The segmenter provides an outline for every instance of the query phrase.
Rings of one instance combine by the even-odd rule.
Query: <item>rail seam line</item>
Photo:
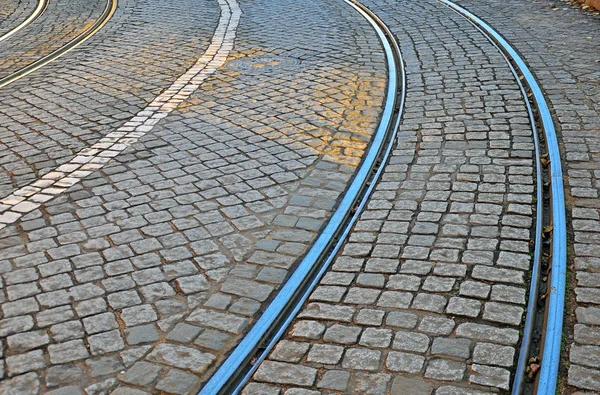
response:
[[[406,78],[401,53],[391,33],[379,18],[355,0],[343,0],[358,12],[371,24],[378,35],[385,50],[389,76],[386,102],[380,123],[370,148],[361,166],[337,209],[316,242],[278,294],[252,328],[199,393],[199,395],[214,395],[223,393],[238,394],[267,355],[284,333],[332,262],[363,210],[382,173],[395,141],[404,106],[406,90]],[[284,310],[291,308],[291,310],[256,360],[252,367],[238,383],[229,383],[231,377],[238,374],[270,332]],[[357,201],[375,167],[376,161],[384,151],[382,162],[372,178],[361,200]],[[295,301],[301,286],[306,285],[305,279],[317,270],[317,272],[308,285]],[[349,221],[344,225],[353,208],[356,208]],[[327,256],[325,262],[319,267],[317,262]],[[398,91],[401,87],[402,91],[398,101]],[[385,27],[386,33],[382,30],[378,23]],[[333,242],[333,249],[326,255]],[[398,82],[398,72],[402,80]],[[333,239],[339,234],[337,242]],[[389,140],[387,147],[383,145]]]
[[[0,37],[0,42],[2,42],[26,27],[32,23],[36,20],[44,13],[47,8],[48,2],[50,0],[38,0],[38,5],[30,15],[22,22],[14,28],[9,31]]]
[[[495,42],[507,60],[512,59],[533,94],[533,100],[540,114],[540,121],[546,141],[547,149],[550,161],[549,178],[551,185],[552,237],[552,252],[551,281],[549,285],[547,308],[547,317],[544,336],[541,368],[537,385],[537,394],[546,395],[555,393],[556,389],[561,347],[566,285],[566,261],[567,255],[565,197],[560,153],[557,136],[552,117],[543,93],[535,78],[524,61],[514,48],[495,30],[481,19],[464,8],[448,0],[438,0],[468,20],[483,32],[493,43]],[[528,316],[537,301],[530,298],[530,302],[528,306]],[[513,394],[518,394],[521,388],[513,387]],[[520,355],[520,365],[525,357]]]
[[[118,5],[118,0],[107,0],[107,3],[101,15],[94,24],[82,31],[79,35],[58,49],[25,67],[6,77],[0,79],[0,88],[4,87],[20,79],[59,58],[86,42],[106,25],[115,13]]]
[[[33,182],[19,189],[0,201],[0,230],[62,193],[90,174],[101,169],[112,159],[152,130],[160,120],[176,109],[178,105],[194,93],[205,80],[224,64],[233,46],[241,13],[238,3],[234,0],[217,0],[221,10],[221,16],[208,48],[195,64],[182,75],[169,87],[152,101],[148,106],[134,116],[115,131],[108,134],[90,147],[82,150],[71,160]]]

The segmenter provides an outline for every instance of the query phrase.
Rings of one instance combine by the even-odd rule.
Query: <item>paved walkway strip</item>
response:
[[[193,67],[175,81],[172,85],[143,110],[114,132],[108,134],[91,147],[83,150],[74,158],[31,184],[21,188],[0,201],[0,229],[11,223],[15,222],[25,214],[39,207],[43,203],[48,201],[59,195],[92,173],[102,168],[113,158],[154,128],[157,123],[171,112],[201,85],[203,81],[225,63],[228,54],[232,48],[241,12],[235,0],[219,0],[222,13],[209,48]]]
[[[4,41],[29,25],[35,21],[47,8],[48,0],[38,0],[38,4],[34,10],[25,20],[15,27],[9,31],[0,36],[0,42]]]

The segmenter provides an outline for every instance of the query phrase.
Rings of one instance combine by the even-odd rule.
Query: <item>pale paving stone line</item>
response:
[[[173,84],[157,97],[145,108],[120,127],[114,132],[108,134],[90,147],[82,150],[72,159],[34,182],[19,189],[0,201],[0,230],[41,205],[62,193],[90,174],[101,169],[111,160],[146,134],[150,132],[159,121],[164,118],[199,88],[203,81],[224,65],[233,46],[241,14],[241,10],[236,0],[218,0],[221,11],[219,22],[208,48],[195,64],[176,80]]]

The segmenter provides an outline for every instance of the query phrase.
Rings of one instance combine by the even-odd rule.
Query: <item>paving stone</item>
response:
[[[119,330],[112,330],[114,331],[105,332],[93,335],[88,337],[88,341],[92,355],[100,355],[116,351],[123,349],[125,345]]]
[[[67,386],[47,392],[48,394],[57,395],[82,395],[85,393],[76,385],[70,385],[72,386]]]
[[[123,321],[128,327],[146,323],[156,321],[158,317],[155,312],[151,305],[142,305],[125,308],[121,312],[120,316]]]
[[[0,382],[0,392],[12,395],[31,393],[38,393],[40,386],[38,375],[35,373],[28,373],[8,380],[4,380]]]
[[[109,393],[112,395],[145,395],[149,394],[148,392],[139,390],[131,387],[123,386],[119,386],[118,388],[111,392]]]
[[[213,310],[201,309],[197,309],[186,319],[191,323],[226,331],[232,333],[238,333],[246,327],[249,322],[245,319],[231,314],[218,312]]]
[[[390,351],[387,356],[386,367],[390,370],[395,372],[399,372],[416,373],[420,372],[423,367],[425,360],[424,356],[394,351]]]
[[[250,383],[243,389],[242,394],[245,395],[278,395],[281,393],[281,389],[277,387],[264,384],[260,383]]]
[[[323,338],[324,341],[329,342],[341,344],[355,344],[358,340],[358,338],[361,332],[361,328],[357,327],[340,325],[336,324],[337,325],[333,325],[327,329]]]
[[[309,345],[305,343],[294,342],[288,341],[282,341],[275,347],[271,354],[271,359],[280,361],[285,362],[299,362],[309,349]]]
[[[401,331],[397,331],[393,343],[392,348],[399,350],[411,351],[416,352],[424,352],[428,349],[430,344],[430,340],[428,336],[424,334],[415,332]]]
[[[520,324],[523,312],[523,308],[502,303],[490,302],[485,303],[483,318],[491,321],[514,325],[516,326]]]
[[[57,324],[50,327],[50,331],[54,340],[58,342],[62,342],[75,339],[81,338],[84,336],[84,332],[83,327],[80,321],[69,321],[63,323]]]
[[[180,394],[184,394],[188,393],[195,387],[199,380],[196,376],[177,369],[173,369],[161,380],[160,380],[156,386],[156,390],[164,391],[169,393]]]
[[[45,360],[43,352],[40,350],[36,350],[25,353],[22,353],[17,355],[11,356],[6,357],[6,363],[9,377],[15,376],[24,373],[39,369],[45,367]]]
[[[342,366],[347,369],[374,371],[378,370],[380,365],[381,355],[380,351],[361,348],[351,348],[346,351],[342,362]]]
[[[182,343],[192,342],[200,332],[202,328],[184,323],[178,323],[169,333],[167,337],[168,340],[174,341]]]
[[[86,358],[88,357],[88,351],[84,345],[82,340],[72,340],[64,343],[49,345],[48,347],[48,351],[50,355],[50,360],[53,364],[57,364],[69,362]]]
[[[113,378],[110,378],[105,380],[89,386],[85,388],[85,391],[87,395],[99,395],[107,392],[110,388],[114,387],[117,382],[117,380]]]
[[[229,311],[246,316],[253,316],[260,308],[260,303],[254,300],[247,298],[240,298],[237,302],[233,303],[229,309]]]
[[[142,325],[126,329],[125,331],[126,341],[128,345],[134,345],[151,342],[155,342],[159,340],[159,334],[154,324],[149,324],[145,325]]]
[[[110,306],[114,309],[122,309],[122,308],[136,305],[141,304],[141,299],[136,291],[121,291],[123,292],[118,292],[110,294],[107,298]]]
[[[116,356],[108,356],[104,357],[96,358],[86,360],[85,364],[89,370],[90,377],[99,377],[109,375],[123,370],[124,366]]]
[[[453,338],[435,338],[432,344],[431,350],[431,354],[436,355],[443,355],[467,359],[470,357],[470,347],[472,343],[469,339]]]
[[[441,359],[434,359],[428,362],[425,373],[425,377],[440,380],[455,381],[459,381],[463,379],[464,374],[466,370],[466,365],[459,362]]]
[[[178,288],[185,294],[190,294],[198,292],[207,290],[210,286],[205,276],[201,275],[194,275],[196,276],[181,277],[176,280],[176,284]]]
[[[47,369],[45,378],[46,384],[50,388],[75,382],[79,381],[81,379],[83,371],[80,367],[76,366],[62,365],[54,366]]]
[[[391,342],[393,334],[392,330],[386,329],[367,328],[363,332],[360,339],[359,344],[363,346],[370,347],[374,347],[387,348]]]
[[[471,317],[476,317],[479,315],[481,308],[481,302],[473,299],[458,297],[451,297],[446,308],[446,312],[450,314]]]
[[[495,392],[488,392],[461,387],[449,386],[441,386],[436,391],[436,395],[440,394],[441,395],[490,395]]]
[[[600,391],[600,385],[597,384],[600,383],[600,375],[597,369],[591,369],[583,367],[578,365],[572,364],[569,369],[568,376],[568,384],[581,388],[588,389],[594,391]]]
[[[294,365],[286,363],[271,361],[264,361],[255,373],[254,378],[259,381],[281,384],[297,385],[304,386],[310,386],[316,381],[317,369],[306,367],[299,365]]]
[[[129,384],[140,386],[146,386],[154,382],[157,378],[161,370],[161,367],[155,364],[154,364],[141,361],[137,362],[123,374],[120,376],[120,380]]]
[[[474,363],[488,365],[512,367],[514,363],[515,348],[511,347],[487,343],[477,343],[474,349],[472,358]]]
[[[571,347],[570,352],[570,361],[578,365],[583,365],[589,367],[593,367],[597,368],[600,367],[600,349],[598,346],[594,346],[578,345],[576,344]]]
[[[416,377],[415,378],[411,377],[398,376],[393,379],[391,390],[391,393],[396,394],[405,393],[415,395],[430,395],[434,388],[431,384],[420,378]]]
[[[371,373],[357,372],[355,382],[355,391],[359,393],[373,395],[381,395],[387,393],[388,388],[391,377],[390,375],[381,373]]]
[[[418,317],[416,314],[404,312],[399,312],[393,311],[388,314],[386,320],[386,324],[390,326],[399,327],[409,329],[411,329],[415,327],[418,321]]]
[[[339,370],[329,370],[325,372],[320,380],[317,384],[317,388],[321,388],[325,389],[341,391],[346,391],[349,383],[350,377],[350,373],[345,371]]]
[[[505,390],[509,390],[510,372],[504,369],[495,367],[485,366],[486,365],[471,364],[471,373],[469,377],[469,381],[477,384],[500,388]]]
[[[161,363],[166,365],[183,369],[188,369],[196,373],[200,374],[204,372],[216,358],[214,355],[207,353],[203,353],[192,348],[166,343],[157,345],[152,352],[146,357],[150,361]]]
[[[447,300],[444,296],[431,294],[420,293],[415,296],[411,308],[419,310],[424,310],[436,312],[441,313],[446,306]]]
[[[325,331],[325,326],[321,323],[316,321],[306,320],[301,320],[296,322],[292,328],[290,333],[293,338],[298,338],[315,339],[319,339]]]
[[[38,331],[26,332],[13,335],[7,338],[8,347],[11,352],[21,352],[30,350],[49,343],[50,341],[46,331]]]
[[[430,316],[425,316],[421,321],[418,327],[420,331],[436,335],[449,335],[453,330],[455,326],[455,322],[451,319],[434,317]]]
[[[85,318],[82,321],[85,327],[86,333],[91,334],[107,331],[115,329],[119,327],[115,317],[113,313],[104,313]]]

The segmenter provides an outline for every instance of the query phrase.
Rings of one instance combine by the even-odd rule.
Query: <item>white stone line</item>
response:
[[[157,123],[175,109],[195,91],[203,81],[223,65],[233,47],[237,28],[241,14],[241,10],[236,0],[218,0],[221,11],[219,22],[208,48],[192,67],[177,79],[173,84],[157,97],[145,108],[116,130],[108,134],[93,145],[80,151],[74,158],[32,183],[19,189],[0,201],[0,230],[9,224],[14,223],[21,217],[62,193],[90,174],[104,167],[108,162],[134,143],[140,138],[151,131]]]

